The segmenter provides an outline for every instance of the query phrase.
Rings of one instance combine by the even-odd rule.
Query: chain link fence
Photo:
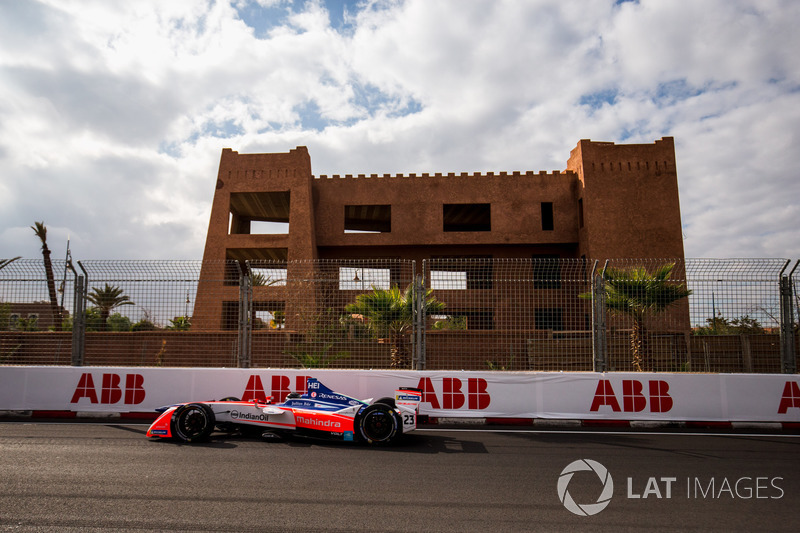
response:
[[[799,304],[797,262],[767,259],[615,260],[603,261],[552,258],[500,259],[485,257],[436,257],[420,263],[396,259],[376,260],[257,261],[246,262],[154,261],[53,261],[48,269],[41,260],[0,260],[0,364],[35,365],[116,365],[214,367],[396,368],[400,369],[546,371],[797,372]]]

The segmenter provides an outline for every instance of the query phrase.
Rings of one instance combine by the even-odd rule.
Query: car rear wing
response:
[[[397,407],[404,407],[410,410],[417,410],[418,406],[422,399],[423,390],[411,387],[400,387],[395,392],[395,403]]]

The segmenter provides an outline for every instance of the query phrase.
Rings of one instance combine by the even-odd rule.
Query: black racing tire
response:
[[[204,440],[208,438],[214,429],[215,425],[215,417],[213,412],[207,405],[198,403],[183,405],[177,409],[172,419],[172,434],[178,439],[185,442],[196,442]]]
[[[381,403],[388,405],[393,408],[397,407],[396,406],[395,399],[390,397],[385,397],[379,399],[372,404]]]
[[[383,403],[373,403],[365,408],[359,415],[355,422],[356,427],[355,430],[359,439],[370,444],[377,445],[387,445],[391,443],[402,434],[402,424],[393,407]]]

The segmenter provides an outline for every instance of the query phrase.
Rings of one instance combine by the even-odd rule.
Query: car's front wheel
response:
[[[207,405],[201,404],[188,404],[178,408],[173,417],[173,421],[172,434],[179,439],[186,442],[194,442],[206,439],[213,431],[215,424],[215,417],[213,412]]]
[[[389,444],[402,433],[402,427],[397,413],[388,405],[381,403],[376,403],[366,407],[357,418],[356,423],[356,431],[361,439],[371,444]]]

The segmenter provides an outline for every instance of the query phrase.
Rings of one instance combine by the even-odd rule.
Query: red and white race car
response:
[[[422,397],[422,390],[403,386],[396,390],[394,397],[386,397],[375,401],[358,399],[333,391],[314,378],[307,378],[307,391],[303,395],[291,393],[283,403],[273,404],[269,401],[241,401],[235,398],[179,404],[163,408],[163,412],[148,429],[147,437],[175,438],[188,443],[206,439],[216,428],[225,431],[256,428],[262,430],[262,437],[269,439],[282,438],[293,434],[373,444],[389,444],[417,427],[418,407]]]

